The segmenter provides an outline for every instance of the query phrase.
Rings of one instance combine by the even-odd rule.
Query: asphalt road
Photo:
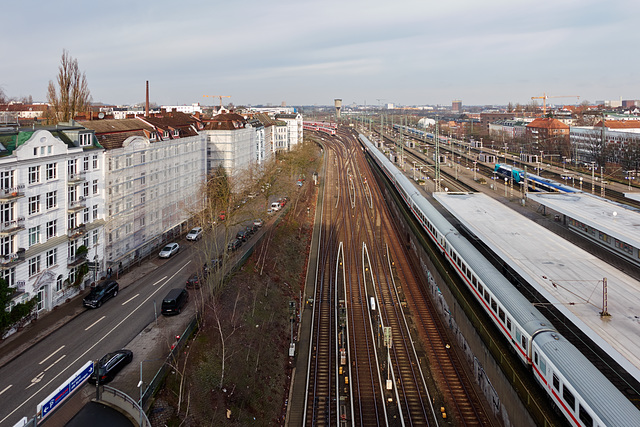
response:
[[[88,309],[59,329],[32,347],[20,356],[0,369],[0,425],[13,426],[22,416],[31,417],[36,413],[37,405],[68,379],[83,365],[90,360],[96,360],[111,351],[125,347],[149,324],[154,321],[154,300],[159,317],[161,301],[170,288],[184,286],[188,276],[200,267],[200,261],[193,243],[180,240],[181,251],[168,260],[153,260],[158,267],[138,280],[121,289],[117,296],[106,302],[99,309]]]

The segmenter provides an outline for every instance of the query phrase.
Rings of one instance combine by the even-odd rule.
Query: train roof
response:
[[[550,231],[488,196],[480,193],[457,194],[437,193],[433,196],[466,227],[480,239],[498,256],[533,286],[548,302],[552,304],[624,368],[630,374],[640,381],[640,333],[638,311],[640,304],[640,283],[622,272]],[[608,311],[611,317],[601,317],[603,278],[608,278]]]
[[[613,203],[601,198],[595,197],[585,193],[577,194],[538,194],[530,193],[529,198],[556,211],[576,220],[588,226],[601,231],[612,237],[629,244],[636,248],[640,248],[640,213],[626,208],[622,205]]]
[[[561,374],[570,379],[571,384],[575,390],[579,390],[579,395],[587,402],[589,406],[606,425],[617,426],[625,426],[640,425],[640,413],[630,401],[616,389],[614,385],[570,343],[562,335],[546,332],[536,336],[535,343],[542,351],[547,359],[556,367]]]

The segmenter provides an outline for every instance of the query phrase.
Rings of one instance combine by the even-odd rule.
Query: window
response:
[[[14,253],[14,236],[4,236],[0,238],[0,255],[5,256]]]
[[[89,195],[89,182],[84,182],[83,187],[83,195],[84,197],[88,197]]]
[[[76,191],[76,187],[72,185],[73,186],[68,187],[68,200],[70,203],[76,201],[76,196],[77,192]]]
[[[29,215],[39,214],[40,210],[40,197],[38,194],[37,196],[33,196],[29,197]]]
[[[485,289],[484,298],[487,303],[490,303],[491,297],[490,299],[490,295],[487,289],[486,291]]]
[[[40,243],[40,227],[39,225],[34,227],[29,228],[29,246],[33,246],[34,245]]]
[[[593,419],[591,416],[581,404],[579,404],[579,418],[582,423],[587,427],[592,427],[593,425]]]
[[[86,155],[83,159],[83,169],[84,171],[88,171],[89,169],[89,157],[87,156]]]
[[[67,172],[70,177],[76,175],[77,171],[77,159],[69,159],[67,162],[68,169]]]
[[[92,233],[92,242],[94,246],[98,244],[98,230],[93,230]]]
[[[46,179],[48,180],[52,180],[57,178],[57,164],[55,163],[48,163],[50,164],[46,164]]]
[[[15,171],[12,170],[8,171],[1,171],[0,174],[0,187],[4,189],[9,189],[13,187],[14,187],[14,172]]]
[[[75,213],[71,213],[69,214],[68,215],[68,221],[67,226],[69,230],[75,229],[76,227],[76,217]]]
[[[92,160],[92,165],[93,169],[97,169],[98,167],[98,155],[93,155]]]
[[[133,160],[131,155],[127,155],[125,158],[125,166],[127,167],[131,167],[133,164]]]
[[[83,209],[83,223],[86,224],[90,222],[90,211],[88,207]]]
[[[528,342],[527,338],[523,335],[521,338],[521,342],[522,348],[526,350],[528,348],[527,346]]]
[[[575,398],[573,394],[566,386],[564,383],[563,388],[562,397],[571,409],[572,412],[575,411]]]
[[[80,146],[90,146],[91,144],[91,134],[89,133],[84,133],[79,135],[79,142]]]
[[[500,307],[498,312],[498,316],[502,322],[503,323],[505,323],[505,317],[506,319],[505,313],[501,307]]]
[[[93,180],[93,194],[96,195],[98,194],[98,180],[96,179],[97,180]]]
[[[14,202],[9,202],[11,203],[5,203],[0,205],[0,222],[9,222],[14,220]]]
[[[539,364],[538,359],[538,353],[536,352],[534,352],[534,362],[537,366]]]
[[[56,285],[55,289],[58,293],[59,292],[63,290],[63,282],[64,284],[63,276],[61,275],[59,275],[56,280]]]
[[[93,220],[99,219],[98,218],[98,205],[93,205],[92,212],[92,216]]]
[[[507,317],[506,321],[506,325],[508,330],[511,331],[511,319]]]
[[[13,268],[3,270],[0,274],[1,274],[1,277],[5,280],[7,284],[10,288],[14,288],[16,286],[15,273],[15,267],[11,267]]]
[[[57,262],[57,247],[46,252],[46,264],[47,268],[54,266]]]
[[[57,194],[56,190],[51,192],[47,192],[46,195],[46,209],[48,210],[57,207]]]
[[[491,307],[493,311],[497,313],[497,303],[495,299],[492,299],[491,302]]]
[[[40,166],[30,166],[28,172],[28,176],[29,184],[33,184],[41,182],[40,181]]]
[[[57,235],[57,221],[55,220],[51,220],[53,221],[48,221],[46,224],[46,238],[49,239]]]
[[[39,273],[41,268],[40,259],[41,255],[39,255],[29,259],[28,265],[29,271],[29,276],[31,277]]]

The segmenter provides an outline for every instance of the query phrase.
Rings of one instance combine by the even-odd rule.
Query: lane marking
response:
[[[121,304],[123,306],[129,302],[130,302],[134,299],[140,295],[141,294],[136,294],[136,295],[127,300]]]
[[[55,376],[30,396],[25,399],[22,403],[0,420],[0,425],[24,406],[55,381],[74,365],[84,357],[104,340],[113,332],[131,317],[135,314],[137,310],[141,308],[143,304],[150,300],[166,284],[185,268],[191,261],[190,261],[178,270],[161,286],[157,290],[151,294],[135,308],[113,328],[107,332],[89,348],[63,369]]]
[[[12,387],[12,385],[8,385],[6,388],[1,391],[0,390],[0,395],[1,395],[5,392]]]
[[[165,276],[159,280],[152,285],[152,286],[156,286],[157,284],[161,282],[165,279],[166,279],[167,276]]]
[[[44,371],[40,373],[37,376],[32,379],[30,385],[25,388],[28,389],[33,386],[40,382],[43,379],[44,375]]]
[[[65,346],[66,345],[62,345],[62,346],[58,348],[58,349],[53,352],[47,357],[40,362],[38,363],[41,365],[47,361],[48,359],[52,357],[57,353],[62,350]]]
[[[67,356],[65,355],[63,355],[59,358],[48,367],[44,370],[44,372],[48,371],[51,368],[57,363],[61,360]]]
[[[85,331],[87,331],[98,323],[106,317],[107,316],[102,316],[101,318],[97,320],[92,324],[90,325],[86,328],[85,327]]]

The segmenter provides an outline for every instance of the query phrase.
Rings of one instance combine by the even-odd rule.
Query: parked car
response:
[[[205,263],[202,268],[202,273],[204,278],[205,277],[210,273],[220,268],[221,263],[221,259],[215,258],[208,263]]]
[[[255,220],[254,220],[253,224],[258,227],[262,227],[264,223],[262,219],[257,219]]]
[[[188,300],[188,291],[184,288],[175,288],[170,290],[167,295],[163,298],[161,309],[161,313],[166,316],[169,315],[180,314],[182,309]]]
[[[179,252],[179,244],[177,243],[172,243],[168,244],[160,251],[159,256],[161,258],[168,258],[175,254]]]
[[[83,300],[83,306],[93,308],[97,308],[101,306],[104,302],[111,298],[116,296],[119,290],[119,285],[116,281],[112,280],[108,280],[100,283],[91,289],[89,293]]]
[[[248,237],[254,234],[256,230],[254,229],[253,225],[248,225],[250,226],[246,226],[244,232],[245,230],[245,233]]]
[[[277,211],[281,209],[281,204],[278,202],[273,202],[270,207],[273,211]]]
[[[228,246],[228,250],[234,251],[240,248],[242,244],[242,241],[238,239],[234,239],[233,241],[229,242]]]
[[[200,274],[196,273],[194,273],[187,279],[186,284],[186,288],[189,289],[199,289],[200,287],[201,277],[200,279]]]
[[[240,230],[242,231],[238,231],[235,237],[238,240],[242,240],[240,241],[245,242],[248,238],[248,234],[247,236],[246,230]]]
[[[200,227],[196,227],[189,231],[189,232],[186,236],[186,240],[195,241],[199,240],[202,236],[204,230]]]
[[[91,383],[95,385],[96,381],[102,384],[112,381],[117,373],[125,366],[131,362],[133,358],[133,352],[127,349],[122,349],[107,354],[100,359],[97,363],[96,369],[94,371],[90,376],[88,380]]]

